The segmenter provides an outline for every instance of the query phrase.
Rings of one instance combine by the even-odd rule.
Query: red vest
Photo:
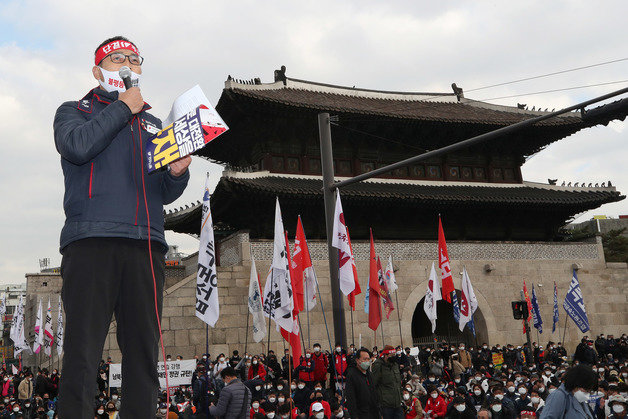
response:
[[[344,353],[340,355],[334,355],[335,361],[335,369],[338,376],[344,376],[347,366],[347,357]]]

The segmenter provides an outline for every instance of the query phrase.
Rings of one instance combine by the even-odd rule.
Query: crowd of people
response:
[[[577,418],[628,418],[628,339],[625,334],[620,337],[599,335],[594,341],[585,336],[570,358],[561,343],[550,342],[545,346],[483,345],[471,347],[441,343],[419,348],[417,355],[409,347],[357,348],[353,345],[346,349],[337,344],[330,352],[317,344],[306,350],[295,366],[287,348],[281,359],[273,352],[256,355],[235,351],[229,356],[221,353],[214,357],[207,353],[197,358],[197,365],[191,385],[178,388],[170,397],[161,392],[155,418],[178,418],[185,419],[214,417],[252,419],[342,419],[485,418]],[[56,409],[60,373],[43,369],[36,372],[26,368],[14,376],[3,370],[0,419],[57,418]],[[94,418],[118,419],[122,396],[108,385],[110,359],[99,364],[94,403]]]

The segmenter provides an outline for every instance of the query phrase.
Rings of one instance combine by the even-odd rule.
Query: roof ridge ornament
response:
[[[456,96],[458,101],[461,101],[462,98],[464,98],[463,88],[457,86],[456,83],[452,83],[451,88],[452,86],[453,91]]]
[[[274,71],[274,81],[277,82],[282,81],[285,87],[286,84],[287,86],[286,68],[285,64],[284,66],[283,64],[280,69]]]

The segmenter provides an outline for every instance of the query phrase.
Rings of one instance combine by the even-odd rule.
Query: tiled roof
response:
[[[231,94],[250,98],[259,101],[279,104],[291,107],[311,109],[317,111],[326,111],[389,117],[404,119],[427,121],[485,124],[498,125],[509,125],[546,113],[528,111],[513,107],[501,106],[465,99],[460,102],[433,100],[390,98],[385,94],[375,95],[353,95],[349,92],[328,90],[305,89],[301,88],[280,86],[272,89],[254,89],[235,85],[228,89]],[[541,122],[537,125],[552,126],[579,125],[583,123],[579,113],[571,113]]]
[[[433,202],[458,204],[462,202],[466,204],[535,205],[556,205],[596,207],[605,203],[618,201],[625,198],[613,188],[575,188],[531,183],[517,184],[477,184],[458,182],[441,182],[377,179],[372,179],[345,187],[341,192],[343,199],[368,200],[404,201],[406,203],[424,203]],[[264,172],[249,174],[236,174],[232,176],[225,173],[216,190],[246,192],[282,196],[298,196],[302,199],[311,198],[322,198],[322,178],[315,176],[296,176],[272,174]]]

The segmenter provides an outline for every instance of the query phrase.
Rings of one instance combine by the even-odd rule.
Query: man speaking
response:
[[[122,36],[106,39],[96,50],[92,74],[99,84],[79,101],[65,102],[58,108],[54,120],[54,136],[56,147],[60,155],[65,184],[64,205],[66,219],[60,238],[62,289],[61,293],[66,317],[64,354],[59,396],[59,414],[61,418],[94,418],[93,404],[98,363],[109,328],[111,317],[115,313],[117,340],[122,353],[122,401],[120,414],[122,418],[145,418],[154,417],[159,385],[156,366],[158,360],[160,333],[158,322],[161,314],[164,280],[164,255],[167,250],[163,226],[163,206],[174,201],[181,195],[188,183],[191,158],[187,156],[172,163],[164,170],[147,173],[144,146],[147,139],[161,128],[161,121],[147,112],[151,107],[143,100],[140,88],[143,58],[135,44]],[[132,87],[126,89],[118,70],[124,66],[130,67]]]

